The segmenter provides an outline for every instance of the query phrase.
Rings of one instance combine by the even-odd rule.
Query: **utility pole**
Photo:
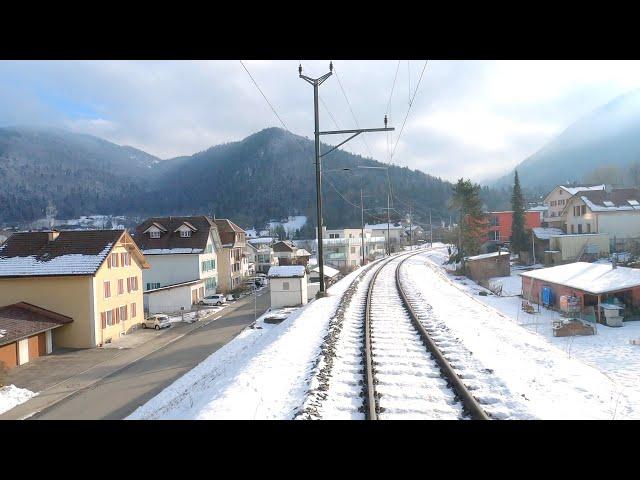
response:
[[[432,220],[431,213],[431,209],[429,209],[429,215],[430,233],[430,247],[432,247],[433,241]]]
[[[410,250],[413,250],[412,237],[413,230],[412,229],[412,219],[411,208],[411,204],[409,204],[409,213],[410,227],[409,236]]]
[[[390,231],[390,196],[388,193],[388,197],[387,218],[387,236],[388,252],[388,256],[392,255],[391,254],[391,250]]]
[[[361,237],[362,259],[362,266],[366,265],[365,264],[365,250],[364,223],[364,218],[363,197],[363,189],[361,187]]]
[[[319,290],[317,296],[320,297],[326,296],[324,276],[324,261],[323,257],[322,232],[323,223],[322,218],[322,193],[321,188],[322,184],[321,177],[322,173],[321,164],[321,158],[335,150],[360,134],[366,132],[393,131],[395,128],[387,128],[387,116],[384,117],[384,128],[346,130],[328,131],[321,132],[319,124],[318,91],[319,86],[331,76],[333,71],[333,65],[331,61],[329,67],[329,72],[317,78],[312,78],[302,74],[302,67],[300,63],[298,70],[300,78],[312,85],[314,89],[315,147],[316,192],[317,212],[318,250],[318,260],[320,280]],[[352,134],[350,137],[322,154],[320,154],[320,135],[333,135],[335,134]]]

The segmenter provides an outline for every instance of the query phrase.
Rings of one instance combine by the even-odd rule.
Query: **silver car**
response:
[[[224,295],[220,294],[213,294],[203,298],[200,303],[202,304],[209,305],[215,305],[220,306],[226,302]]]
[[[167,328],[171,326],[171,323],[168,316],[163,314],[158,314],[156,315],[152,315],[145,319],[142,323],[142,328],[153,328],[159,330],[162,328]]]

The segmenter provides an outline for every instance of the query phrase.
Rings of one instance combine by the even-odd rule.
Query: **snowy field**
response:
[[[415,271],[426,301],[448,318],[447,325],[474,354],[474,356],[495,372],[514,393],[523,394],[531,403],[531,411],[536,418],[576,418],[621,419],[640,418],[640,347],[630,344],[629,340],[640,338],[640,322],[626,322],[621,329],[599,325],[595,336],[573,337],[552,337],[551,323],[559,314],[545,309],[538,314],[527,314],[521,310],[521,298],[517,296],[521,289],[520,276],[503,277],[492,279],[492,284],[502,284],[504,297],[477,295],[481,291],[489,292],[465,277],[455,277],[438,267],[447,257],[446,247],[424,255],[427,262]],[[429,275],[429,270],[437,275]]]
[[[0,387],[0,414],[1,414],[28,400],[36,395],[35,393],[23,388],[19,388],[14,385],[10,385],[6,386]]]
[[[261,317],[254,328],[246,328],[233,340],[216,352],[130,415],[127,419],[292,419],[306,398],[313,368],[320,352],[320,348],[330,320],[334,314],[342,295],[357,275],[358,271],[350,274],[330,288],[328,297],[316,300],[290,314],[281,324],[268,324],[263,320],[274,313],[269,312]]]

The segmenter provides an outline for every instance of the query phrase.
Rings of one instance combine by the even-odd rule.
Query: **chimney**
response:
[[[54,229],[53,229],[49,232],[48,233],[48,241],[50,242],[54,242],[58,237],[60,233],[60,232]]]

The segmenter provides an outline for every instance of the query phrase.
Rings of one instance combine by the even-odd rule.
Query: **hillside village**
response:
[[[315,96],[316,142],[290,132],[243,61],[241,66],[284,128],[267,128],[241,140],[166,159],[88,135],[46,127],[0,127],[0,395],[0,420],[47,419],[234,419],[373,420],[640,419],[640,162],[635,160],[636,130],[623,123],[614,137],[630,144],[611,168],[584,145],[607,146],[602,138],[581,139],[583,126],[599,130],[613,113],[633,125],[626,104],[619,99],[584,117],[509,172],[482,185],[463,174],[456,183],[393,163],[393,156],[405,124],[401,123],[394,141],[387,112],[368,130],[320,130]],[[339,149],[344,143],[362,133],[387,132],[388,164]],[[573,165],[550,168],[562,158],[579,158],[584,155],[584,169],[568,177]],[[298,77],[315,86],[335,74],[332,60],[324,77],[310,78],[299,62]],[[352,134],[336,146],[322,144],[319,135]],[[475,158],[477,146],[464,146],[457,161]],[[409,92],[406,121],[423,75]],[[640,93],[625,97],[640,112]],[[330,153],[329,163],[323,171],[321,158]]]

